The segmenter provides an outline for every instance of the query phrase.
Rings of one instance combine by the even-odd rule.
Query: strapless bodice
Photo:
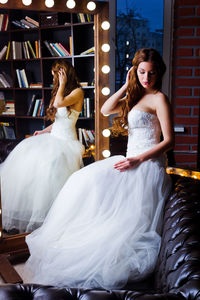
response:
[[[67,107],[59,107],[57,110],[56,117],[52,127],[51,134],[62,139],[77,139],[76,129],[75,126],[80,113],[80,112],[77,111],[73,109],[68,110]]]
[[[150,149],[155,145],[159,143],[160,140],[161,130],[159,121],[156,115],[151,113],[135,109],[133,109],[129,112],[128,119],[128,132],[129,132],[128,136],[127,153],[127,157],[139,155],[139,154],[144,152]]]

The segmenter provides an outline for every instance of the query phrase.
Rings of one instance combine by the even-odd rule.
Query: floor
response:
[[[16,270],[19,275],[23,280],[23,283],[26,283],[26,279],[23,277],[25,277],[24,274],[24,263],[19,263],[21,264],[14,265],[15,270]],[[3,279],[2,279],[0,275],[0,284],[4,284],[5,283]]]

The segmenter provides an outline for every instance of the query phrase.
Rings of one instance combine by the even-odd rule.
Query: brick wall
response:
[[[200,121],[199,113],[200,99],[200,0],[175,0],[174,15],[173,52],[172,69],[173,67],[172,84],[172,100],[174,111],[174,122],[176,127],[184,127],[184,133],[179,132],[175,133],[176,143],[174,155],[177,166],[185,168],[195,168],[200,167],[198,160],[198,156],[200,156],[198,142],[199,144],[198,136],[200,133],[199,127]]]

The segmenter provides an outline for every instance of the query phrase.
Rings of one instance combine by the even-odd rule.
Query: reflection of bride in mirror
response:
[[[84,94],[77,79],[74,68],[67,62],[63,60],[55,61],[52,67],[53,83],[52,96],[49,107],[47,110],[47,118],[55,122],[41,131],[36,131],[32,137],[25,139],[15,147],[1,167],[2,210],[3,214],[3,228],[7,231],[26,232],[34,230],[42,224],[45,217],[58,193],[70,175],[81,167],[84,146],[78,141],[75,126],[83,104]]]

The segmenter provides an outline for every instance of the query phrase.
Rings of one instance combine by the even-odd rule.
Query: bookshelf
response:
[[[77,123],[77,127],[95,130],[94,112],[95,108],[94,85],[94,52],[87,54],[81,54],[86,50],[94,47],[94,16],[88,14],[88,19],[80,20],[79,13],[57,12],[52,12],[48,13],[40,11],[18,10],[9,9],[7,10],[0,10],[0,14],[8,17],[8,26],[6,31],[0,31],[1,43],[4,47],[10,45],[4,56],[0,61],[2,73],[7,74],[11,77],[11,83],[9,87],[5,86],[0,88],[4,95],[6,100],[12,100],[15,105],[15,114],[9,115],[1,115],[0,120],[2,122],[10,123],[14,128],[17,139],[23,139],[26,135],[30,135],[35,131],[43,128],[49,125],[49,122],[44,119],[44,113],[34,114],[32,112],[27,115],[32,98],[34,95],[37,103],[38,98],[42,103],[45,111],[49,104],[52,84],[51,66],[54,60],[62,58],[67,59],[75,68],[80,81],[83,82],[83,87],[85,94],[85,99],[90,100],[85,102],[82,113]],[[38,27],[22,28],[23,24],[19,20],[26,20],[27,16],[39,23]],[[52,43],[65,48],[68,54],[60,50],[60,56],[55,52],[49,52],[48,46],[53,51]],[[54,18],[56,22],[49,22],[48,17]],[[23,80],[23,76],[22,71],[26,74],[27,81]],[[33,84],[39,83],[38,87]],[[33,47],[31,52],[30,45]]]

